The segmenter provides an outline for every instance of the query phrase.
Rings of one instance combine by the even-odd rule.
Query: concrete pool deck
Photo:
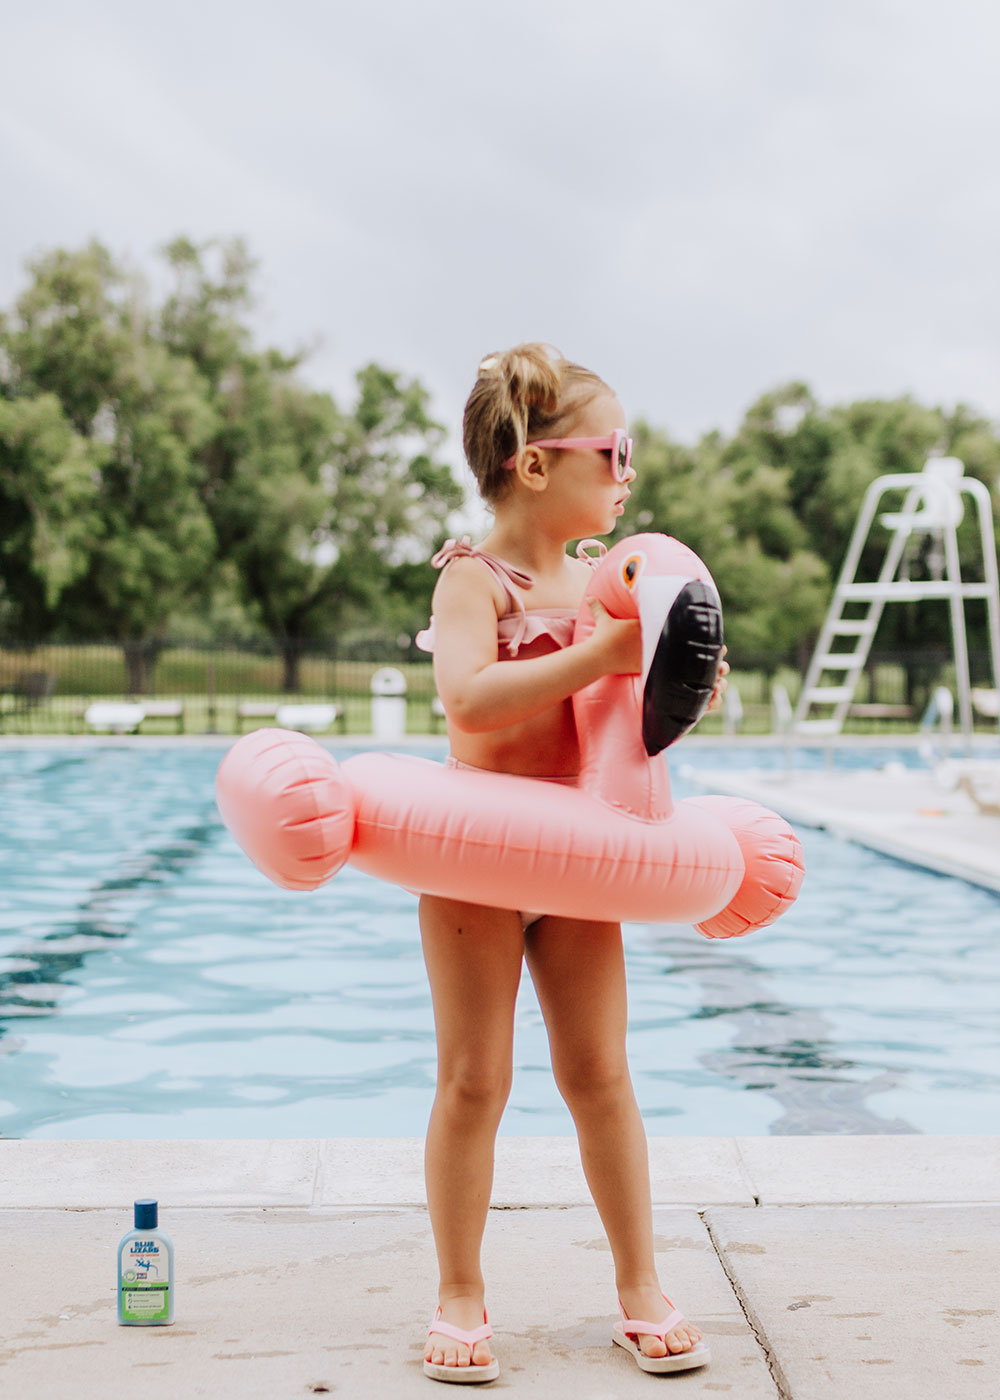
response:
[[[1000,1136],[914,1137],[652,1138],[650,1148],[659,1267],[669,1294],[699,1322],[713,1352],[711,1367],[671,1377],[646,1376],[609,1340],[615,1304],[611,1259],[571,1139],[501,1138],[485,1254],[494,1344],[502,1370],[493,1392],[592,1400],[647,1396],[656,1388],[777,1400],[848,1400],[875,1390],[888,1400],[962,1400],[996,1394],[1000,1351]],[[434,1300],[436,1273],[422,1186],[420,1141],[412,1139],[278,1140],[260,1141],[0,1141],[0,1382],[21,1400],[104,1400],[110,1395],[239,1397],[266,1400],[330,1392],[347,1398],[428,1396],[434,1393],[420,1366],[421,1340]],[[176,1252],[176,1323],[170,1328],[119,1328],[115,1321],[114,1254],[136,1196],[155,1195]]]
[[[1000,816],[983,814],[967,791],[947,785],[936,771],[903,769],[902,765],[891,765],[886,769],[843,770],[794,768],[733,771],[696,769],[689,776],[700,790],[726,792],[755,800],[773,809],[793,823],[819,828],[892,857],[1000,891]],[[954,759],[947,766],[951,778],[984,769],[983,761]],[[1000,779],[999,758],[990,761]]]

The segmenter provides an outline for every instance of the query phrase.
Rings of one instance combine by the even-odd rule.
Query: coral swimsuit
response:
[[[533,587],[533,577],[496,556],[471,545],[470,536],[458,541],[449,539],[431,560],[434,567],[442,569],[455,558],[466,557],[479,559],[490,569],[504,590],[508,604],[507,611],[498,618],[498,640],[513,660],[523,648],[529,656],[533,644],[544,638],[554,641],[558,649],[568,646],[572,640],[578,610],[570,608],[526,610],[520,590]],[[417,634],[416,643],[421,650],[432,654],[434,647],[434,621],[433,616],[428,627]],[[524,930],[544,914],[518,910]],[[576,777],[555,777],[538,780],[576,786]],[[450,755],[445,766],[456,768],[474,768]],[[597,561],[579,551],[577,555],[595,566]]]
[[[448,540],[432,559],[433,567],[442,569],[455,558],[466,557],[479,559],[489,568],[503,589],[508,603],[507,611],[498,618],[498,639],[512,659],[517,657],[521,648],[530,648],[531,644],[544,637],[553,640],[560,649],[571,643],[577,613],[577,609],[526,610],[520,590],[532,588],[534,581],[533,577],[496,556],[471,545],[468,535],[460,541]],[[429,654],[434,651],[434,623],[433,616],[428,627],[417,634],[416,645]]]

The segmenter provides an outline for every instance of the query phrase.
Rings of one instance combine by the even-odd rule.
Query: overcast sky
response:
[[[964,401],[1000,418],[1000,10],[992,0],[685,0],[486,0],[284,0],[280,3],[3,0],[0,9],[0,305],[8,306],[24,283],[24,258],[57,245],[77,247],[93,236],[146,269],[169,238],[244,235],[259,261],[259,335],[285,348],[315,345],[308,378],[344,398],[355,369],[371,358],[422,378],[455,443],[462,406],[481,355],[531,337],[548,340],[613,383],[627,410],[686,440],[711,427],[732,428],[755,396],[791,378],[804,378],[824,402],[909,393],[929,403]]]

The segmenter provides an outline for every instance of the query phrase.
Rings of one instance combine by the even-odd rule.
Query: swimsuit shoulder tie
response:
[[[471,536],[464,536],[461,540],[449,539],[432,558],[431,563],[435,568],[442,569],[454,559],[464,557],[475,558],[483,562],[491,571],[503,589],[507,598],[509,611],[516,615],[516,625],[513,636],[506,643],[510,655],[515,658],[523,640],[527,625],[526,608],[519,589],[530,589],[535,581],[530,574],[518,569],[502,559],[471,544]]]

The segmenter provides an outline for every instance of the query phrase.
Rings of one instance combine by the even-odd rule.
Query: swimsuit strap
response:
[[[471,544],[471,537],[467,535],[460,540],[449,539],[433,557],[431,562],[434,567],[440,569],[456,558],[465,557],[480,559],[491,570],[507,596],[510,610],[517,614],[517,623],[514,635],[507,644],[511,656],[515,656],[523,639],[527,625],[525,604],[517,588],[530,589],[535,582],[532,576],[516,568],[500,558]]]

